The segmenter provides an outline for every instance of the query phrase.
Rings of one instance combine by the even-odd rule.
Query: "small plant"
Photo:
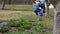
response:
[[[24,28],[25,29],[32,29],[30,28],[34,26],[33,25],[32,22],[27,21],[22,19],[22,20],[18,22],[20,22],[20,26]]]
[[[38,32],[42,32],[43,28],[44,27],[39,26],[36,28]]]
[[[19,26],[18,31],[24,31],[25,29],[21,27],[20,28]]]
[[[23,27],[23,28],[27,29],[31,29],[32,25],[31,23],[26,23],[22,25]]]
[[[14,20],[10,20],[8,24],[9,26],[14,27],[19,27],[20,25],[20,23],[19,22]]]
[[[32,26],[34,27],[30,29],[34,30],[38,32],[42,32],[44,27],[42,24],[40,24],[36,26]]]
[[[7,28],[1,27],[0,28],[0,32],[3,33],[7,32],[9,30]]]

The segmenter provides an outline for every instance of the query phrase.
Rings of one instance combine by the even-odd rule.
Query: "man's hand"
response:
[[[43,11],[43,10],[40,6],[39,8],[41,11],[42,13]]]

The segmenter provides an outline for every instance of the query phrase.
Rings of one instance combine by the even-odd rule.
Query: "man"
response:
[[[39,15],[39,13],[41,10],[40,11],[41,7],[40,9],[41,4],[40,6],[40,0],[36,0],[35,4],[34,7],[35,5],[34,11],[36,15]],[[41,15],[40,14],[40,16],[41,16]]]
[[[44,14],[42,15],[46,16],[46,0],[40,0],[42,5],[44,6],[42,6],[43,12]]]
[[[45,5],[43,3],[42,4],[40,0],[36,0],[36,2],[35,6],[34,11],[36,14],[36,15],[41,16],[43,16],[43,13],[45,13]]]

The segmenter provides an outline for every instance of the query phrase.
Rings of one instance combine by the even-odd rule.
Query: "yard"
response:
[[[34,26],[29,29],[24,29],[24,32],[22,29],[24,28],[20,29],[18,29],[22,27],[20,27],[16,28],[17,27],[13,27],[15,28],[19,30],[14,32],[13,30],[13,32],[11,31],[6,32],[5,34],[42,34],[43,33],[48,34],[52,34],[53,27],[53,23],[54,19],[53,21],[54,16],[53,18],[54,13],[53,10],[55,9],[50,9],[49,12],[50,10],[49,15],[49,17],[42,17],[42,20],[40,17],[36,16],[34,12],[33,11],[33,6],[31,5],[6,5],[5,9],[6,7],[6,10],[0,10],[0,21],[3,21],[1,22],[5,21],[9,21],[9,24],[11,19],[12,21],[16,20],[16,21],[23,20],[24,22],[28,21],[26,22],[30,22],[34,24],[36,26]],[[28,25],[27,23],[26,25]],[[9,10],[8,11],[8,9],[9,9]],[[14,22],[12,22],[12,23],[13,23]],[[21,23],[22,23],[22,22],[21,21]],[[40,25],[39,26],[39,24],[40,24]],[[12,25],[10,25],[10,26],[11,26]],[[24,26],[25,26],[25,25],[24,24]],[[42,28],[42,29],[41,30],[41,28]]]

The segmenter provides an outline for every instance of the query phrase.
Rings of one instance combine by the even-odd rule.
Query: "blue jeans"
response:
[[[38,12],[37,10],[33,12],[38,16],[43,16],[43,12],[39,11]]]

